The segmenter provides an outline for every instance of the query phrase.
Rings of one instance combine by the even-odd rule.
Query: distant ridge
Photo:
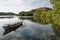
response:
[[[0,12],[0,15],[17,15],[15,13],[11,12]]]

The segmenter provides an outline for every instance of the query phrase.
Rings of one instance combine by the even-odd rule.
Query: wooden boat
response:
[[[23,22],[19,22],[11,25],[8,24],[7,26],[3,26],[3,27],[5,31],[3,34],[4,35],[10,33],[12,31],[14,31],[18,28],[22,26],[23,26]]]

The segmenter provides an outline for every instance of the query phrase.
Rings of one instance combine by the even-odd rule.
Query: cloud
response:
[[[49,0],[0,0],[0,13],[1,11],[8,12],[16,12],[23,11],[27,11],[37,7],[45,6],[52,7]]]
[[[51,3],[50,5],[50,0],[36,0],[32,1],[28,0],[30,1],[24,0],[23,3],[28,5],[34,8],[39,7],[52,7]],[[26,1],[26,2],[25,3],[25,1]]]
[[[0,11],[9,12],[9,11],[13,12],[17,12],[20,11],[27,10],[31,9],[31,7],[25,4],[22,4],[22,1],[18,0],[9,0],[3,1],[5,0],[0,0]]]

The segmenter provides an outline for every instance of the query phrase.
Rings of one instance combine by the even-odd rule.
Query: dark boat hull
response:
[[[5,30],[3,34],[4,35],[16,30],[17,29],[22,26],[23,26],[23,23],[17,23],[19,24],[15,24],[11,26],[12,27],[7,26],[4,28]]]

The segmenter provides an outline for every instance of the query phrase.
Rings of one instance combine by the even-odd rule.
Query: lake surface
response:
[[[43,25],[32,21],[27,19],[24,20],[20,19],[18,18],[20,17],[14,16],[14,18],[2,18],[4,19],[0,18],[0,40],[53,40],[55,37],[54,38],[55,34],[53,31],[52,25],[50,24]],[[3,26],[9,24],[13,24],[17,22],[20,22],[23,21],[23,28],[19,28],[15,31],[13,31],[5,35],[3,35],[3,34],[5,30],[4,31]]]

